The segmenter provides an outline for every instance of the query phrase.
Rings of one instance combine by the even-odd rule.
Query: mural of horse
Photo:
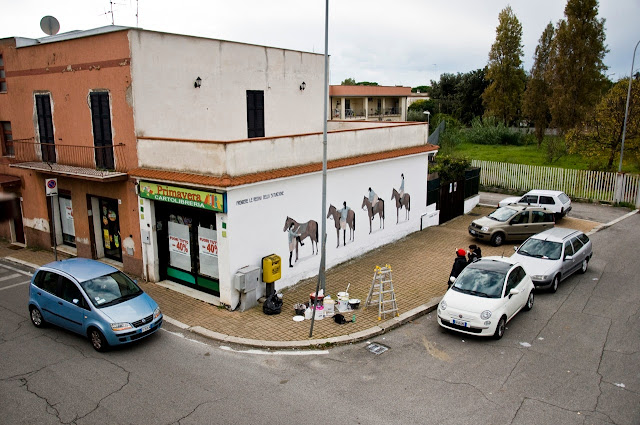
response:
[[[333,218],[335,224],[337,236],[337,247],[339,247],[339,232],[341,228],[340,214],[336,208],[331,204],[327,214],[327,218]],[[350,241],[354,240],[355,232],[355,213],[353,210],[349,210],[347,214],[346,223],[350,229]],[[343,245],[347,246],[346,245],[346,227],[343,231]]]
[[[401,199],[399,192],[394,188],[392,194],[391,200],[395,200],[397,211],[397,224],[399,221],[399,210],[404,206],[406,210],[406,220],[410,219],[409,218],[410,206],[410,196],[408,193],[404,193]]]
[[[305,223],[299,223],[294,219],[287,216],[283,230],[283,232],[287,232],[292,222],[294,225],[294,231],[300,234],[300,241],[302,241],[306,238],[309,237],[312,243],[312,254],[318,254],[318,249],[317,245],[318,241],[318,224],[315,220],[310,220]],[[296,242],[296,261],[298,261],[298,245]]]
[[[379,199],[377,204],[372,211],[371,204],[367,196],[364,195],[361,209],[365,209],[365,206],[368,213],[370,228],[370,235],[372,231],[372,227],[371,222],[373,217],[377,214],[379,215],[380,223],[380,228],[384,228],[384,217],[385,219],[384,203],[383,199]]]

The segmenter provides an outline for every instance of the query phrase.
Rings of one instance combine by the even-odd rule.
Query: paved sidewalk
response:
[[[140,286],[158,302],[168,322],[210,338],[226,342],[260,347],[281,348],[304,347],[353,342],[369,338],[387,331],[434,309],[447,288],[446,283],[455,255],[455,250],[476,242],[467,234],[467,227],[472,220],[491,212],[493,208],[478,206],[468,215],[458,217],[442,225],[428,228],[414,233],[394,243],[382,247],[328,270],[326,276],[327,293],[336,297],[337,292],[345,290],[350,282],[349,294],[353,298],[360,298],[363,306],[371,284],[375,266],[389,264],[393,270],[393,279],[400,316],[378,320],[376,307],[355,310],[356,322],[338,325],[330,318],[314,322],[313,339],[309,339],[310,321],[296,322],[292,320],[294,313],[293,307],[295,303],[308,301],[310,292],[315,291],[317,278],[307,279],[283,291],[283,307],[281,315],[269,316],[263,314],[261,306],[242,312],[231,312],[150,282],[139,281]],[[53,252],[26,249],[10,250],[7,243],[0,243],[0,256],[19,263],[36,266],[53,261]],[[565,216],[557,226],[573,228],[588,232],[598,227],[599,223]],[[513,244],[496,247],[481,243],[483,256],[498,255],[511,256]]]

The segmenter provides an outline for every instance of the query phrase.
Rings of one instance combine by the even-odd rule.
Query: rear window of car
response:
[[[35,286],[47,292],[55,295],[57,293],[58,285],[58,281],[59,275],[53,272],[41,270],[39,271],[34,280]]]
[[[552,222],[554,221],[552,215],[548,213],[546,213],[542,211],[533,211],[531,212],[532,216],[532,223]]]
[[[547,205],[554,205],[555,203],[553,197],[547,196],[540,196],[540,204]]]
[[[560,193],[558,196],[559,200],[564,204],[568,202],[570,202],[570,198],[564,193]]]
[[[588,236],[583,233],[582,233],[576,237],[585,245],[589,242],[589,240]]]

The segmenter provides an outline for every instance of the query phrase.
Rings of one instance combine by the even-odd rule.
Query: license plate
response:
[[[147,325],[141,328],[141,333],[143,333],[147,331],[151,328],[151,325]]]
[[[456,325],[464,327],[468,327],[468,323],[464,321],[453,319],[452,318],[452,323]]]
[[[471,229],[469,230],[470,234],[475,235],[476,233],[476,231]]]

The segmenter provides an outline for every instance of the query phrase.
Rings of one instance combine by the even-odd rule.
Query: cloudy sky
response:
[[[565,0],[415,0],[340,0],[329,3],[329,53],[331,57],[330,82],[336,84],[349,77],[362,81],[375,81],[383,85],[425,86],[432,80],[438,80],[441,73],[467,72],[486,66],[489,49],[494,41],[499,12],[510,4],[523,27],[524,63],[528,71],[532,66],[534,50],[546,25],[564,18]],[[113,0],[113,18],[116,25],[136,26],[136,6],[138,10],[138,26],[152,30],[229,40],[320,53],[324,53],[324,0]],[[59,20],[62,32],[88,29],[108,25],[112,22],[110,0],[19,0],[5,2],[0,19],[0,38],[15,36],[38,38],[44,35],[38,26],[42,16],[53,15]],[[610,51],[605,58],[610,78],[614,81],[629,74],[634,47],[640,38],[640,0],[599,0],[599,18],[606,18],[606,43]],[[640,68],[640,57],[635,62],[635,69]]]

